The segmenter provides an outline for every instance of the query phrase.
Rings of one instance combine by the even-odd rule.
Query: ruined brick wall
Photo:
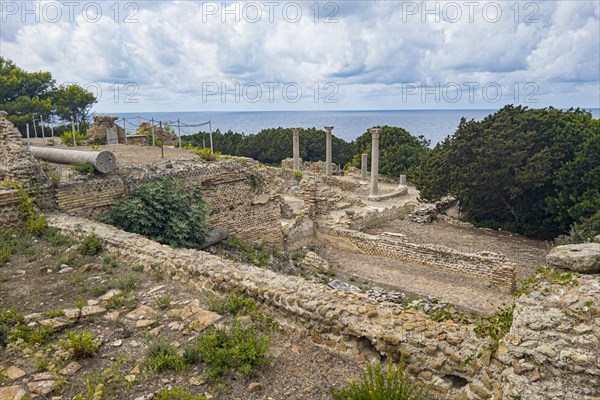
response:
[[[504,256],[493,253],[462,253],[444,246],[434,245],[423,245],[406,242],[403,238],[390,234],[372,235],[352,230],[340,228],[330,228],[327,233],[331,238],[330,242],[332,246],[337,247],[343,246],[342,241],[349,242],[350,246],[344,246],[346,250],[356,249],[362,253],[426,265],[436,268],[442,268],[480,278],[490,281],[494,287],[512,292],[515,286],[516,274],[515,267],[509,263]]]
[[[16,229],[21,225],[21,221],[19,217],[18,208],[20,204],[20,199],[19,192],[15,190],[0,189],[0,229],[5,230]]]
[[[264,187],[252,187],[250,177],[253,173],[252,169],[238,162],[232,161],[221,161],[213,163],[200,163],[191,161],[174,163],[173,168],[123,167],[113,173],[59,185],[50,200],[62,210],[72,214],[84,216],[97,216],[116,200],[126,197],[142,184],[166,177],[172,177],[203,184],[205,198],[211,207],[209,226],[225,226],[230,230],[231,234],[252,241],[260,240],[279,247],[283,246],[283,233],[279,224],[280,212],[279,199]]]
[[[513,325],[495,353],[491,351],[491,339],[478,337],[473,324],[459,324],[451,321],[437,322],[426,314],[401,307],[396,304],[377,301],[361,293],[347,293],[331,289],[324,285],[306,281],[300,277],[286,276],[253,266],[231,262],[201,251],[174,249],[113,227],[88,220],[53,214],[49,219],[49,224],[72,236],[83,237],[93,232],[104,239],[106,251],[124,263],[145,265],[145,270],[161,268],[167,271],[169,276],[201,290],[224,294],[234,291],[253,298],[261,304],[261,311],[273,317],[288,329],[297,330],[310,336],[314,342],[367,359],[381,355],[404,356],[408,372],[434,384],[434,390],[447,399],[538,400],[546,399],[597,400],[600,384],[600,283],[598,275],[575,275],[577,286],[546,282],[529,295],[524,295],[516,300]]]
[[[353,192],[360,187],[360,183],[353,181],[349,181],[345,180],[332,176],[324,176],[320,178],[323,183],[327,185],[332,186],[338,187],[345,191]]]
[[[0,181],[6,179],[13,179],[25,184],[33,183],[43,187],[48,181],[48,177],[40,165],[29,151],[20,133],[11,122],[6,119],[6,112],[0,110]]]
[[[138,235],[127,233],[110,226],[79,218],[55,215],[49,217],[49,223],[69,234],[82,237],[93,232],[105,240],[107,252],[124,263],[145,265],[146,269],[163,268],[171,277],[203,290],[224,293],[235,291],[255,299],[264,306],[263,312],[270,314],[283,325],[310,335],[314,342],[367,359],[386,354],[398,359],[402,353],[411,373],[435,384],[435,390],[449,398],[460,398],[461,394],[469,398],[480,399],[470,389],[470,382],[481,385],[480,381],[492,382],[488,393],[501,391],[499,364],[487,354],[480,358],[475,357],[489,343],[489,339],[478,338],[474,331],[474,325],[461,325],[450,321],[436,322],[424,313],[404,309],[392,303],[380,303],[362,293],[347,293],[330,289],[326,285],[309,282],[300,277],[281,275],[269,270],[221,259],[202,251],[175,249],[153,242]]]
[[[342,221],[342,225],[346,228],[360,231],[376,227],[394,220],[403,219],[416,208],[417,204],[412,202],[409,202],[401,206],[396,205],[382,210],[373,210],[360,214],[353,212],[347,212],[346,218]]]

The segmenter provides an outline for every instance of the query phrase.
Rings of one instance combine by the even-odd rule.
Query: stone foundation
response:
[[[341,248],[347,251],[352,251],[424,265],[436,268],[441,268],[487,280],[497,289],[511,292],[515,289],[516,279],[515,267],[509,263],[504,256],[494,253],[462,253],[444,246],[422,245],[406,242],[403,238],[393,234],[372,235],[352,230],[340,228],[329,228],[325,237],[331,246]]]

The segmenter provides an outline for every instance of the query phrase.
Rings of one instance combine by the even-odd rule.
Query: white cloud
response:
[[[372,1],[338,2],[326,10],[321,2],[317,22],[314,3],[283,2],[271,10],[274,22],[268,22],[269,9],[263,5],[261,20],[254,23],[242,20],[236,23],[232,14],[225,15],[227,22],[222,23],[223,10],[214,14],[205,12],[220,7],[220,3],[203,4],[197,1],[141,2],[133,17],[138,23],[123,23],[132,10],[119,3],[119,16],[115,15],[114,3],[103,3],[102,18],[96,24],[88,21],[94,14],[77,9],[73,23],[67,20],[65,11],[61,22],[36,21],[30,16],[21,24],[21,15],[8,15],[3,4],[0,46],[0,54],[28,70],[50,70],[58,81],[99,82],[106,88],[115,83],[135,82],[139,87],[140,104],[118,105],[146,111],[167,106],[171,109],[208,108],[200,101],[203,82],[225,82],[230,88],[235,83],[296,82],[306,90],[314,83],[334,82],[340,86],[340,107],[379,108],[398,103],[398,89],[403,82],[436,83],[497,82],[506,88],[515,82],[536,82],[548,96],[548,101],[556,101],[555,88],[561,87],[563,101],[574,105],[597,106],[600,64],[600,1],[544,2],[500,3],[502,13],[496,22],[493,6],[484,14],[485,2],[472,11],[461,2],[427,3],[428,11],[437,5],[441,20],[426,12],[422,2]],[[217,103],[209,105],[216,109],[255,107],[247,104]],[[98,108],[112,110],[116,107],[111,96],[103,96]],[[288,21],[296,10],[296,4],[301,4],[303,14],[297,23]],[[237,4],[228,1],[228,10],[241,9],[251,3]],[[461,17],[451,21],[456,15],[451,12],[454,4],[460,5]],[[571,96],[564,92],[564,82],[575,85]],[[325,23],[324,18],[332,12],[337,23]],[[247,8],[248,16],[254,16],[255,9]],[[267,103],[262,108],[273,108],[279,105]],[[311,104],[298,102],[299,110]],[[524,23],[528,16],[538,22]],[[38,7],[55,3],[44,1]]]

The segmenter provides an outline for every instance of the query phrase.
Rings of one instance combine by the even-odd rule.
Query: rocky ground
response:
[[[332,388],[343,388],[348,380],[359,378],[362,366],[350,357],[316,345],[304,337],[279,328],[259,311],[247,304],[232,312],[231,301],[201,294],[184,285],[168,280],[160,273],[142,272],[139,267],[122,264],[101,253],[91,256],[81,254],[80,245],[55,233],[46,239],[19,238],[18,250],[0,269],[0,322],[5,328],[0,338],[8,343],[0,348],[0,399],[36,398],[71,399],[80,394],[82,399],[156,399],[161,389],[180,388],[192,394],[222,399],[330,399]],[[182,353],[188,354],[202,335],[212,332],[213,327],[229,330],[236,323],[241,327],[255,326],[257,334],[268,338],[267,363],[257,368],[255,374],[247,375],[234,370],[216,379],[210,377],[211,364],[200,359],[191,361],[177,370],[157,370],[156,359],[149,356],[149,348],[156,349],[158,344],[173,351],[175,359],[182,359]],[[79,334],[86,331],[92,335],[84,348],[99,347],[94,355],[86,356],[77,355],[68,337],[70,331]],[[11,308],[25,317],[20,321],[10,313]],[[14,337],[16,331],[20,332],[21,339]]]

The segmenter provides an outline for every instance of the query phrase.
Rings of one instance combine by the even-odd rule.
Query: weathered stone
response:
[[[23,370],[15,366],[11,366],[3,371],[2,370],[2,375],[6,376],[9,380],[16,380],[25,376],[27,374]]]
[[[28,387],[31,392],[40,395],[45,396],[49,394],[55,390],[57,382],[54,380],[42,380],[40,381],[36,381],[28,383]]]
[[[59,371],[59,374],[66,376],[71,376],[73,375],[81,369],[81,365],[78,363],[74,361],[73,361],[69,363],[69,364]]]
[[[585,243],[583,244],[577,244],[561,246],[558,246],[552,249],[547,256],[547,262],[552,265],[557,267],[585,273],[593,273],[600,272],[600,243]]]
[[[0,399],[3,400],[19,400],[23,399],[26,395],[27,394],[25,390],[21,387],[19,386],[10,386],[8,387],[0,387]]]
[[[253,382],[248,385],[248,389],[247,389],[249,393],[254,393],[262,390],[262,384],[258,382]]]

